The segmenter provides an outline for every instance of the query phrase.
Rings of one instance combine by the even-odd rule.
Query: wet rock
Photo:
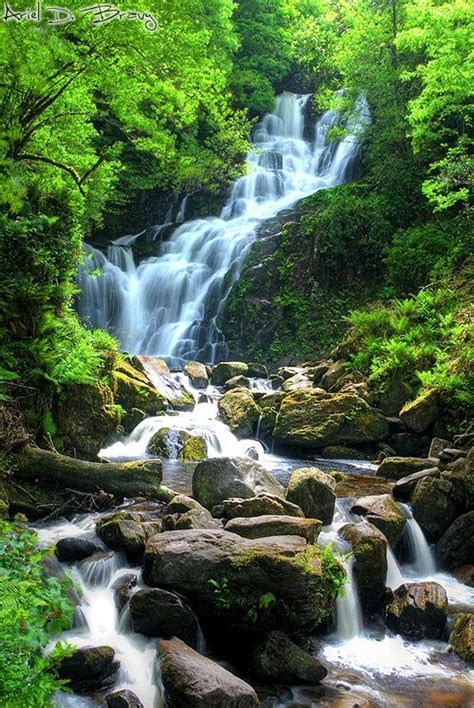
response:
[[[388,433],[388,426],[385,420],[361,398],[352,394],[322,394],[316,389],[307,389],[290,393],[283,399],[277,416],[274,434],[275,439],[293,445],[311,448],[326,447],[330,445],[367,443],[384,439]]]
[[[474,587],[474,564],[466,564],[457,567],[453,569],[453,574],[458,581],[470,587]]]
[[[224,386],[226,391],[228,391],[237,388],[245,388],[250,389],[251,385],[250,380],[248,377],[241,375],[232,378],[227,381]]]
[[[435,460],[427,458],[403,457],[386,457],[381,463],[377,469],[376,476],[388,479],[398,480],[414,473],[433,468]]]
[[[459,517],[452,523],[439,540],[436,545],[436,551],[441,561],[446,567],[451,568],[461,565],[472,563],[474,556],[474,510]]]
[[[146,376],[140,371],[135,368],[128,362],[124,361],[119,366],[113,373],[113,385],[115,393],[115,401],[127,411],[134,409],[142,410],[149,415],[155,415],[160,412],[164,411],[167,405],[167,399],[161,393],[151,386]]]
[[[321,379],[320,384],[322,388],[328,391],[332,388],[341,377],[343,377],[347,370],[346,367],[346,362],[342,361],[337,361],[331,365],[324,374]]]
[[[474,509],[474,448],[468,452],[466,459],[458,459],[449,465],[449,468],[441,471],[441,479],[447,479],[452,486],[452,498],[457,507],[458,513],[463,513]]]
[[[204,506],[209,509],[232,497],[250,498],[262,492],[284,497],[284,489],[261,464],[246,458],[234,458],[224,457],[208,459],[198,464],[193,475],[192,485],[194,498]]]
[[[351,509],[354,513],[362,515],[372,524],[382,532],[392,547],[395,547],[401,539],[406,522],[406,517],[401,511],[398,505],[389,494],[362,497],[358,499],[352,504]]]
[[[172,500],[168,503],[167,509],[170,514],[179,513],[177,514],[182,514],[194,509],[197,510],[204,510],[204,507],[195,500],[190,497],[183,494],[179,494],[174,496]]]
[[[322,454],[323,457],[329,459],[339,459],[362,460],[367,460],[367,455],[356,449],[348,446],[340,445],[335,445],[333,446],[328,446],[323,449]]]
[[[430,425],[435,422],[440,410],[440,402],[439,393],[435,390],[431,390],[418,396],[414,401],[408,402],[401,409],[399,415],[401,419],[409,429],[419,434],[427,430]]]
[[[204,509],[193,509],[180,515],[177,519],[175,525],[175,529],[179,530],[194,529],[207,529],[219,527],[219,523],[215,520],[209,511],[203,508]]]
[[[194,398],[177,379],[173,377],[165,361],[155,357],[144,355],[136,355],[132,358],[136,368],[140,370],[145,376],[148,381],[150,386],[166,399],[167,403],[171,405],[174,409],[185,410],[191,410],[194,406]]]
[[[289,516],[267,515],[243,518],[233,518],[226,524],[225,529],[230,532],[235,533],[246,538],[254,539],[267,537],[292,535],[301,536],[306,539],[309,543],[315,543],[317,537],[321,529],[321,522],[317,519],[300,518]]]
[[[246,363],[242,362],[221,362],[213,367],[211,377],[212,383],[217,386],[222,386],[231,378],[241,375],[246,376],[248,372],[248,367]]]
[[[474,664],[474,614],[470,613],[461,613],[456,615],[452,632],[450,636],[450,643],[455,653],[465,661],[470,664]]]
[[[390,444],[395,451],[396,456],[407,457],[416,457],[420,459],[425,458],[428,454],[431,436],[425,435],[418,435],[412,432],[406,431],[404,432],[394,433],[390,438]],[[431,465],[435,464],[434,459]]]
[[[446,448],[451,446],[451,442],[447,440],[442,438],[434,437],[431,442],[429,450],[428,457],[433,458],[438,458],[440,453]]]
[[[219,413],[232,432],[239,437],[249,437],[251,436],[260,416],[260,411],[250,391],[244,388],[235,388],[224,394],[218,401],[218,407]]]
[[[442,637],[447,618],[448,602],[446,592],[442,586],[434,582],[424,582],[420,583],[405,583],[395,590],[392,598],[385,607],[385,618],[388,628],[413,640],[419,640],[424,638],[433,639],[438,639]]]
[[[133,559],[141,557],[143,553],[146,541],[149,537],[161,531],[161,521],[153,518],[145,512],[121,511],[113,514],[104,516],[97,522],[96,527],[97,534],[106,545],[114,550],[120,550],[125,552],[128,557]]]
[[[111,686],[115,682],[120,666],[119,662],[115,660],[115,652],[111,646],[99,646],[97,647],[83,647],[75,650],[72,655],[61,659],[57,666],[57,674],[60,679],[68,681],[68,685],[75,693],[90,693],[103,690]]]
[[[190,361],[185,364],[184,370],[185,374],[189,377],[191,383],[195,388],[202,389],[206,388],[209,384],[209,380],[206,367],[205,365],[199,362]]]
[[[179,452],[179,459],[187,461],[195,461],[193,462],[201,461],[207,458],[208,452],[207,444],[203,437],[196,435],[192,435],[187,439]]]
[[[304,538],[297,536],[283,536],[250,540],[224,530],[168,531],[154,537],[147,545],[144,560],[144,579],[148,584],[174,590],[188,597],[198,614],[219,627],[240,632],[279,629],[290,632],[309,631],[326,620],[334,605],[330,582],[326,577],[322,567],[317,546],[308,546]],[[271,601],[262,603],[262,596]]]
[[[385,588],[387,572],[387,560],[386,555],[387,541],[384,535],[370,523],[358,524],[351,523],[342,527],[340,533],[344,539],[351,544],[354,557],[353,574],[357,585],[360,602],[365,613],[370,614],[376,612],[380,609],[385,592]]]
[[[252,652],[252,669],[261,679],[275,683],[284,683],[299,684],[303,683],[312,684],[318,683],[327,676],[327,670],[317,659],[294,643],[282,631],[273,631],[266,635],[262,643],[255,647]]]
[[[100,550],[100,546],[96,543],[88,538],[84,537],[67,537],[59,540],[56,544],[55,553],[59,561],[64,562],[71,562],[83,560],[85,558]]]
[[[298,506],[278,496],[265,493],[261,493],[248,499],[234,498],[227,499],[223,501],[223,516],[228,519],[239,517],[253,517],[270,514],[297,517],[304,517],[302,509]]]
[[[120,614],[130,599],[132,589],[136,586],[138,578],[135,573],[130,573],[118,577],[111,586],[114,591],[114,600],[118,613]]]
[[[130,611],[133,629],[147,636],[168,638],[174,636],[178,637],[193,647],[197,646],[198,628],[197,618],[189,606],[175,593],[156,588],[144,588],[133,595],[130,600]]]
[[[218,708],[251,708],[259,706],[259,701],[255,692],[252,687],[210,659],[195,651],[178,638],[173,638],[169,640],[160,639],[158,643],[158,651],[161,669],[161,677],[165,691],[167,705],[177,708],[202,708],[206,706]]]
[[[405,501],[409,499],[418,482],[426,477],[440,477],[440,470],[436,467],[432,467],[406,476],[397,481],[393,487],[392,492],[394,499]]]
[[[248,363],[248,368],[247,375],[252,378],[259,378],[268,379],[268,372],[267,368],[264,364],[252,362],[253,363]]]
[[[143,704],[133,692],[127,689],[124,689],[108,695],[105,700],[107,708],[144,708]]]
[[[292,474],[290,478],[286,494],[287,500],[301,507],[306,517],[320,519],[323,525],[331,524],[334,513],[336,496],[335,492],[336,484],[334,478],[315,467],[309,468],[300,468],[295,470]]]
[[[434,542],[438,540],[456,517],[456,506],[452,498],[452,486],[449,481],[430,477],[426,477],[417,483],[411,497],[413,515],[429,542]]]
[[[284,381],[281,388],[283,392],[290,392],[299,390],[303,389],[307,389],[312,387],[312,381],[310,377],[305,373],[307,372],[302,372],[288,378]]]

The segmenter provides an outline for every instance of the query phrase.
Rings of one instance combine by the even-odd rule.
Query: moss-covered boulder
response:
[[[254,517],[237,517],[228,521],[225,527],[226,531],[230,531],[246,538],[254,539],[267,537],[292,535],[301,536],[306,539],[309,543],[315,543],[321,529],[321,522],[317,519],[310,519],[291,516],[269,515],[263,515]]]
[[[435,421],[440,411],[440,398],[439,393],[435,390],[430,390],[419,395],[416,399],[405,404],[400,411],[399,416],[408,428],[417,433],[422,433],[428,429]]]
[[[351,511],[357,514],[363,515],[367,520],[382,532],[387,539],[390,545],[394,548],[400,541],[403,534],[406,522],[406,517],[401,511],[398,505],[389,494],[378,495],[363,497],[356,500],[351,506]]]
[[[277,417],[274,433],[275,439],[288,444],[311,448],[321,448],[329,445],[350,444],[358,444],[383,440],[388,434],[388,423],[360,397],[352,394],[323,394],[316,389],[305,389],[288,394],[282,401]]]
[[[289,632],[310,631],[327,620],[334,607],[331,578],[325,574],[318,546],[309,546],[301,536],[287,536],[250,540],[224,530],[189,531],[165,532],[151,539],[147,545],[144,560],[144,580],[148,584],[181,593],[188,597],[194,609],[208,622],[216,624],[221,632],[227,629],[247,633],[278,629]]]
[[[452,496],[452,486],[449,481],[431,477],[426,477],[418,481],[411,496],[411,500],[414,517],[420,526],[429,542],[437,542],[456,517],[456,506]]]
[[[165,361],[162,359],[145,355],[134,355],[133,362],[135,366],[145,377],[150,387],[158,392],[167,402],[173,408],[179,410],[191,410],[194,406],[194,399],[192,395],[183,385],[180,380],[172,375]]]
[[[388,479],[399,480],[414,473],[433,468],[434,460],[428,458],[404,457],[394,456],[383,459],[376,472],[376,476]]]
[[[463,513],[474,509],[474,447],[468,451],[466,458],[457,460],[446,469],[441,472],[441,477],[448,480],[452,486],[452,498],[456,505],[459,512]]]
[[[342,527],[340,531],[343,538],[351,544],[354,558],[353,573],[357,586],[361,606],[366,614],[372,614],[380,610],[384,598],[387,572],[387,541],[384,535],[370,523],[359,524],[351,523]]]
[[[164,427],[157,430],[150,439],[147,446],[147,452],[154,456],[167,459],[180,459],[188,461],[200,461],[206,458],[208,453],[207,444],[202,436],[192,435],[186,431],[167,427]]]
[[[251,384],[250,379],[247,377],[242,375],[238,375],[230,379],[226,382],[224,387],[226,391],[237,388],[244,388],[251,389]]]
[[[121,664],[115,660],[115,650],[109,646],[91,647],[74,648],[70,655],[61,658],[55,666],[55,670],[60,679],[68,681],[68,685],[75,693],[91,693],[103,690],[113,685],[117,677]]]
[[[186,461],[191,461],[198,462],[207,458],[208,454],[208,449],[207,444],[203,437],[198,435],[191,435],[184,443],[179,453],[179,459]]]
[[[202,389],[206,388],[209,384],[209,380],[206,366],[199,362],[191,361],[186,363],[184,370],[185,374],[188,376],[191,383],[195,388]]]
[[[450,637],[450,643],[455,653],[465,661],[470,664],[474,664],[474,614],[470,613],[461,613],[456,615],[452,631]]]
[[[225,499],[222,504],[224,517],[230,519],[238,517],[253,517],[270,514],[297,517],[304,517],[302,509],[298,506],[278,496],[266,493],[261,493],[253,497],[247,499],[235,498]]]
[[[214,385],[218,386],[222,386],[230,379],[236,376],[242,375],[245,376],[248,374],[248,365],[243,362],[221,362],[213,367],[211,375],[211,380]]]
[[[436,552],[442,563],[447,567],[451,569],[457,566],[472,563],[474,556],[474,511],[471,511],[459,517],[451,524],[438,541],[436,545]]]
[[[146,512],[132,511],[120,511],[115,513],[101,517],[96,525],[96,530],[99,537],[111,549],[124,552],[131,559],[141,558],[144,551],[146,540],[150,537],[160,532],[162,527],[161,520]]]
[[[442,586],[433,582],[424,582],[420,583],[405,583],[395,590],[392,597],[385,607],[385,620],[389,629],[413,640],[420,640],[424,638],[433,639],[438,639],[442,637],[447,618],[448,601],[446,592]]]
[[[327,676],[327,669],[321,664],[317,658],[305,651],[289,639],[283,632],[277,630],[267,634],[262,641],[252,651],[252,671],[265,681],[273,683],[308,684],[318,683]]]
[[[165,410],[168,402],[166,398],[160,392],[150,385],[149,381],[143,373],[134,367],[127,361],[122,361],[112,375],[113,387],[116,401],[126,412],[130,411],[134,409],[142,410],[149,415],[154,415]]]
[[[133,594],[130,600],[130,612],[133,630],[146,636],[167,638],[175,636],[183,640],[189,645],[196,647],[198,639],[198,622],[195,615],[187,603],[175,593],[156,588],[144,588]]]
[[[290,392],[299,390],[303,389],[307,389],[312,387],[312,380],[310,376],[308,376],[306,372],[302,372],[292,376],[284,381],[281,387],[283,392]]]
[[[321,379],[320,384],[322,388],[328,391],[345,375],[347,370],[345,361],[339,360],[330,365],[326,372],[324,374]]]
[[[245,438],[251,436],[257,424],[260,415],[260,411],[250,391],[244,388],[235,388],[225,393],[218,401],[218,407],[219,413],[224,421],[235,435]]]
[[[314,466],[306,468],[299,468],[294,471],[291,476],[288,485],[286,495],[287,500],[301,508],[306,517],[320,519],[324,525],[330,524],[333,518],[336,498],[335,490],[336,486],[336,482],[334,478]]]

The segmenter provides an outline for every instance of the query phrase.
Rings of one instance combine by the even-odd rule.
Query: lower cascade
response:
[[[274,112],[266,115],[255,128],[247,161],[247,174],[237,180],[233,186],[230,197],[219,216],[182,223],[161,246],[157,243],[157,255],[136,265],[131,245],[136,237],[120,237],[109,247],[106,255],[87,245],[88,258],[80,279],[81,294],[78,311],[91,326],[108,330],[118,338],[124,351],[164,357],[172,367],[191,359],[212,363],[226,351],[219,329],[219,315],[232,286],[236,280],[261,222],[271,218],[317,190],[330,188],[352,178],[359,149],[358,135],[369,120],[369,111],[363,95],[358,99],[353,116],[346,122],[347,136],[339,143],[328,142],[328,131],[338,123],[337,113],[328,110],[312,127],[306,118],[309,96],[285,92],[277,98]],[[177,221],[184,218],[184,202]]]

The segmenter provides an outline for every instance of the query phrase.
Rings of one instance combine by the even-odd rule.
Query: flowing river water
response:
[[[89,247],[89,256],[81,276],[80,314],[92,325],[112,331],[127,352],[163,356],[173,368],[192,358],[209,363],[219,359],[225,349],[219,329],[219,317],[232,284],[236,281],[260,224],[318,189],[329,188],[350,179],[359,150],[358,135],[370,118],[365,100],[361,96],[347,125],[348,135],[338,144],[327,141],[328,130],[338,122],[337,114],[326,112],[313,127],[305,125],[308,97],[285,93],[277,99],[274,112],[264,117],[256,128],[248,158],[249,172],[234,183],[230,198],[218,217],[185,222],[186,201],[182,203],[172,234],[167,241],[156,240],[156,256],[136,264],[132,248],[139,235],[118,238],[104,253]],[[473,679],[460,659],[448,652],[448,643],[439,641],[413,643],[387,631],[382,624],[364,625],[350,559],[345,563],[348,582],[344,594],[338,598],[335,630],[331,636],[315,638],[315,651],[330,673],[321,686],[258,688],[263,707],[290,706],[468,706],[474,704]],[[156,656],[156,642],[132,631],[127,607],[120,614],[115,607],[113,585],[120,576],[134,571],[138,576],[137,590],[142,586],[141,569],[130,567],[122,554],[113,552],[69,568],[81,593],[74,629],[61,636],[78,646],[107,644],[113,647],[122,667],[115,689],[131,688],[147,708],[164,705]],[[101,454],[108,459],[134,459],[146,457],[148,441],[162,427],[189,432],[204,437],[210,456],[248,456],[257,459],[285,485],[293,469],[307,462],[274,455],[259,440],[238,440],[217,416],[217,400],[222,391],[212,387],[196,392],[183,373],[175,375],[195,395],[195,410],[147,418],[128,436],[106,447]],[[474,590],[437,569],[433,555],[408,506],[404,506],[406,555],[402,563],[389,548],[387,587],[395,588],[405,580],[437,580],[448,592],[450,611],[474,606]],[[351,550],[338,531],[348,521],[365,523],[362,517],[349,513],[349,498],[378,490],[374,464],[360,462],[319,460],[314,463],[323,468],[344,470],[350,482],[337,503],[333,523],[321,531],[319,543],[334,543],[343,553]],[[88,534],[95,537],[96,514],[36,525],[42,545],[50,546],[62,537]],[[193,465],[171,460],[164,463],[164,484],[178,492],[190,492]],[[58,693],[55,705],[79,708],[98,705],[100,699]],[[263,392],[273,390],[269,381],[261,380],[252,384]],[[204,638],[199,649],[206,651]],[[153,232],[159,237],[161,226]]]

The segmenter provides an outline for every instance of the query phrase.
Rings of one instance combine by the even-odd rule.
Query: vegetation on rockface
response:
[[[3,706],[37,708],[50,705],[49,695],[62,685],[47,669],[52,667],[54,660],[68,651],[59,647],[46,658],[43,652],[50,639],[62,631],[72,626],[73,606],[67,596],[68,581],[60,582],[56,577],[47,577],[42,563],[45,553],[38,550],[36,536],[29,530],[21,525],[0,520],[0,700]]]

